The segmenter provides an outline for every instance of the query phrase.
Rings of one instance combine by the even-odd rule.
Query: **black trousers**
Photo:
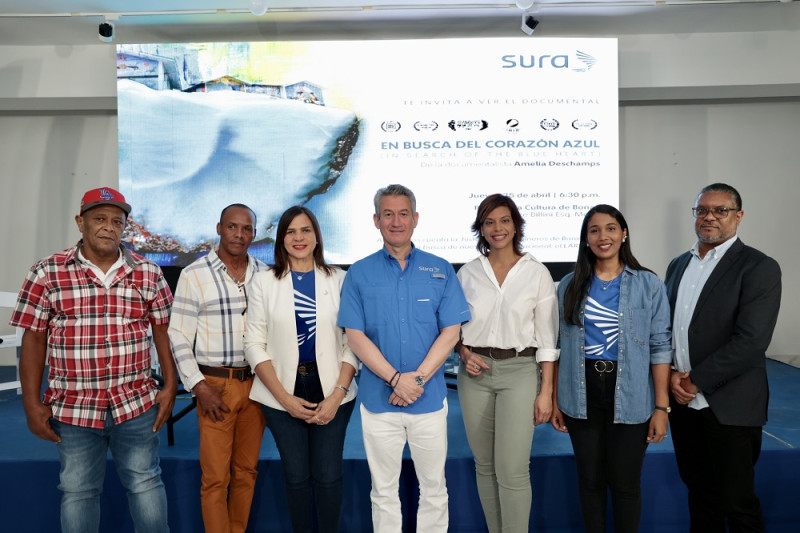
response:
[[[762,509],[754,488],[755,466],[760,454],[762,438],[761,427],[732,426],[720,424],[710,408],[696,410],[673,402],[670,423],[673,443],[680,476],[688,489],[689,508],[692,533],[757,532],[765,531]]]
[[[614,531],[618,533],[638,533],[641,514],[641,472],[647,444],[649,421],[641,424],[614,424],[614,393],[616,385],[616,372],[599,373],[588,363],[586,369],[587,409],[587,419],[576,419],[565,415],[565,421],[572,444],[576,461],[580,501],[585,531],[592,533],[606,532],[607,495],[610,490],[614,520]]]

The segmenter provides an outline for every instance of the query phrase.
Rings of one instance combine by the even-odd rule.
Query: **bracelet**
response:
[[[401,377],[401,373],[398,371],[396,374],[396,381],[393,377],[393,383],[394,384],[390,385],[393,390],[399,382],[399,381]]]
[[[399,373],[401,372],[397,371],[395,373],[389,380],[385,381],[385,384],[391,388],[394,389],[394,385],[392,385],[392,383],[396,377],[397,377],[401,374]]]
[[[335,387],[335,389],[339,389],[343,390],[347,395],[349,392],[349,388],[339,384],[338,383]]]

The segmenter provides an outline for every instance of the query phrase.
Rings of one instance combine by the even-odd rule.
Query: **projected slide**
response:
[[[186,265],[216,244],[215,226],[222,208],[236,202],[251,205],[258,217],[258,239],[251,252],[271,263],[276,220],[289,205],[304,204],[318,214],[329,262],[347,265],[379,248],[381,241],[372,219],[374,191],[390,183],[403,183],[415,192],[420,216],[414,244],[459,264],[477,255],[469,228],[482,197],[495,192],[513,195],[527,222],[524,247],[543,262],[574,262],[581,217],[596,203],[618,204],[617,48],[615,39],[554,39],[507,38],[380,41],[214,43],[119,45],[117,55],[120,188],[133,206],[125,241],[161,265]]]

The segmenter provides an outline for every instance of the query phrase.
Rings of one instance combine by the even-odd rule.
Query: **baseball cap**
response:
[[[85,192],[81,201],[80,216],[86,211],[97,206],[104,205],[112,205],[121,208],[127,216],[131,212],[131,207],[125,200],[124,196],[119,192],[109,187],[102,187]]]

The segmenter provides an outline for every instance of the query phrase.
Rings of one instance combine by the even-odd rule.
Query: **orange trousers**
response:
[[[229,408],[231,413],[226,413],[224,421],[214,422],[198,407],[198,424],[200,440],[199,457],[202,470],[201,487],[201,507],[206,533],[244,533],[248,522],[257,473],[257,467],[263,434],[266,424],[259,404],[249,399],[253,378],[243,382],[236,379],[204,376],[208,385],[222,388],[222,399]]]

